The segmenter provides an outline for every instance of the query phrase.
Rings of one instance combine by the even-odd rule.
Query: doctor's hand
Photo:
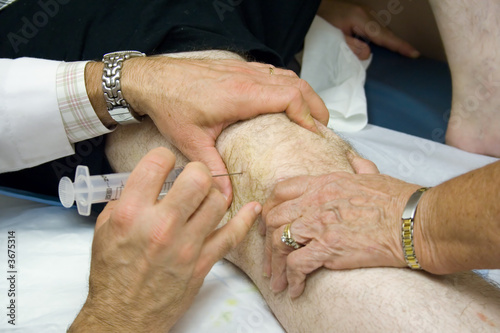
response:
[[[243,239],[261,210],[261,206],[255,202],[246,204],[228,224],[218,230],[214,230],[226,211],[227,204],[220,192],[212,187],[212,178],[207,168],[199,162],[189,163],[179,176],[171,189],[163,199],[157,200],[162,186],[170,170],[174,167],[175,156],[165,148],[158,148],[147,154],[137,166],[130,176],[119,201],[109,203],[98,218],[94,235],[88,297],[84,306],[69,331],[74,332],[86,331],[93,332],[111,331],[116,332],[166,332],[182,316],[192,302],[212,266]]]
[[[329,118],[329,112],[321,99],[306,82],[298,78],[294,72],[272,67],[266,64],[250,63],[239,60],[203,60],[170,58],[165,56],[130,59],[124,63],[122,84],[124,96],[137,112],[150,116],[161,133],[192,161],[200,161],[207,165],[213,174],[227,174],[226,167],[215,147],[215,141],[224,128],[237,121],[252,118],[260,114],[285,112],[291,120],[311,131],[318,131],[313,117],[326,125]],[[226,197],[229,205],[232,197],[232,189],[229,177],[222,177],[215,180],[216,185]]]
[[[305,287],[306,276],[322,266],[331,269],[347,269],[382,266],[405,267],[400,235],[402,213],[408,199],[419,186],[407,183],[385,175],[381,175],[372,163],[359,157],[351,157],[351,163],[358,174],[338,172],[321,176],[302,176],[286,180],[277,184],[263,208],[263,220],[265,220],[266,244],[265,248],[264,273],[271,278],[271,289],[275,292],[280,292],[288,286],[289,293],[293,298],[301,295]],[[291,237],[299,244],[305,245],[297,250],[281,241],[286,224],[290,224]]]
[[[380,25],[375,18],[370,15],[370,8],[363,6],[336,0],[323,0],[317,14],[334,26],[343,31],[348,45],[361,61],[369,58],[371,50],[368,44],[352,36],[358,36],[366,39],[378,45],[411,58],[416,58],[421,54],[412,45],[397,36],[390,30],[384,26]]]

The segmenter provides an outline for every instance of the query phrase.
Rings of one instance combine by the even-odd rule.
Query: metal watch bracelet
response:
[[[411,195],[409,199],[403,212],[402,217],[401,238],[403,251],[405,260],[408,266],[412,269],[422,269],[416,256],[415,251],[413,239],[414,219],[418,203],[423,193],[429,189],[428,187],[424,187],[419,189]]]
[[[121,51],[110,53],[104,55],[102,60],[104,64],[102,79],[102,87],[109,114],[117,123],[123,125],[140,123],[142,119],[130,106],[124,98],[121,89],[121,71],[123,67],[123,62],[134,57],[144,57],[146,54],[136,51]]]

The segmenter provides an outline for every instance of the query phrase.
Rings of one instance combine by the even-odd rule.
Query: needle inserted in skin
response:
[[[212,177],[220,177],[225,176],[240,175],[244,173],[242,172],[237,172],[233,173],[223,174],[216,175],[212,175]]]

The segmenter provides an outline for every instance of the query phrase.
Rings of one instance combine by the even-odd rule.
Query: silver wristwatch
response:
[[[123,62],[128,59],[135,57],[144,57],[146,54],[136,51],[120,51],[118,52],[109,53],[104,55],[102,60],[104,64],[102,79],[102,86],[105,100],[107,105],[108,111],[112,118],[119,124],[125,125],[139,123],[143,120],[130,106],[124,98],[121,89],[121,70],[123,66]]]

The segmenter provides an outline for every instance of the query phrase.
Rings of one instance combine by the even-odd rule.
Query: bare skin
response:
[[[309,130],[317,131],[313,117],[326,124],[328,120],[328,112],[321,99],[304,80],[299,79],[295,73],[289,70],[276,68],[268,64],[243,62],[236,54],[222,59],[215,58],[181,59],[175,56],[165,57],[159,56],[130,59],[124,62],[121,81],[124,98],[139,115],[147,115],[153,120],[163,135],[193,161],[202,161],[214,173],[222,174],[227,173],[225,166],[214,146],[217,137],[225,127],[239,120],[250,118],[262,113],[269,113],[286,111],[289,116]],[[87,91],[94,110],[106,126],[117,125],[109,115],[103,97],[101,85],[103,63],[93,61],[86,66],[85,76]],[[232,191],[230,181],[221,177],[215,181],[230,204],[232,196]],[[215,91],[225,91],[224,96],[216,95]],[[269,75],[271,66],[273,70],[273,76]]]
[[[496,331],[500,325],[500,291],[471,272],[439,277],[406,269],[382,268],[335,271],[320,269],[310,276],[304,294],[294,300],[287,292],[273,293],[271,289],[271,279],[262,273],[265,239],[259,234],[257,222],[245,239],[227,258],[241,268],[255,283],[283,326],[289,332],[324,331],[357,331],[388,332],[406,329],[419,332],[438,331]],[[321,137],[292,123],[283,115],[268,115],[235,124],[223,131],[216,145],[230,172],[245,171],[242,176],[232,177],[234,200],[222,223],[231,217],[243,203],[253,201],[264,202],[277,182],[290,177],[304,175],[319,175],[337,171],[354,172],[346,155],[351,150],[339,137],[318,123]],[[130,170],[146,151],[159,145],[170,146],[157,130],[150,124],[124,127],[112,134],[108,141],[107,154],[113,166],[119,171]],[[403,195],[402,202],[408,199],[410,192]],[[177,163],[182,164],[180,155]]]
[[[301,79],[292,71],[271,66],[267,64],[242,62],[239,56],[226,54],[222,59],[215,53],[206,50],[207,57],[195,59],[188,59],[179,54],[162,57],[133,58],[123,63],[122,86],[123,96],[138,114],[147,115],[153,120],[163,135],[192,160],[200,161],[206,164],[213,173],[223,174],[228,172],[214,146],[215,140],[224,128],[236,121],[253,117],[259,114],[285,111],[292,120],[312,131],[317,131],[313,118],[324,124],[328,122],[328,112],[324,104],[308,83]],[[389,29],[382,26],[377,34],[369,34],[364,27],[370,20],[367,8],[338,1],[324,0],[318,13],[329,22],[343,31],[349,46],[360,59],[367,59],[370,54],[369,46],[351,35],[357,34],[369,38],[375,43],[414,58],[418,53],[411,45],[394,35]],[[102,122],[109,127],[117,125],[109,115],[102,95],[101,80],[103,65],[100,61],[87,64],[85,75],[87,91],[93,107]],[[227,199],[229,205],[232,195],[230,181],[220,177],[215,181]],[[215,91],[220,93],[215,99]],[[273,76],[269,76],[272,67]]]
[[[430,0],[444,44],[452,75],[453,91],[452,109],[446,135],[446,143],[471,152],[500,157],[500,65],[498,61],[500,54],[500,20],[500,3],[495,0],[474,0],[470,1],[462,0]]]
[[[375,166],[367,166],[365,174],[352,174],[340,172],[317,176],[305,176],[285,180],[278,184],[264,206],[263,215],[267,227],[265,272],[276,277],[271,287],[278,292],[288,287],[293,296],[299,296],[305,284],[306,275],[323,266],[332,269],[350,269],[362,267],[406,267],[401,244],[401,219],[408,195],[423,186],[405,182],[379,173]],[[491,254],[499,252],[500,236],[500,213],[498,188],[500,184],[500,162],[496,162],[452,179],[428,190],[420,200],[415,216],[413,236],[416,256],[422,269],[435,274],[447,274],[475,269],[500,269],[500,258]],[[285,224],[289,224],[294,239],[305,247],[294,251],[280,240]]]
[[[320,269],[309,277],[304,294],[295,300],[287,292],[273,293],[271,289],[271,280],[262,273],[265,239],[259,234],[257,222],[245,239],[227,258],[241,268],[255,283],[281,323],[288,332],[327,331],[334,329],[339,331],[368,330],[374,332],[400,331],[404,328],[416,331],[461,330],[472,331],[481,330],[494,332],[500,323],[500,291],[473,273],[465,273],[439,277],[406,269],[382,268],[335,271]],[[244,203],[253,200],[264,202],[276,181],[296,175],[316,175],[339,170],[353,172],[345,155],[349,148],[331,131],[322,138],[297,127],[279,115],[268,115],[234,125],[224,131],[216,145],[231,172],[245,170],[244,175],[233,177],[234,199],[226,220]],[[119,134],[114,134],[108,148],[110,158],[121,171],[128,170],[141,155],[140,150],[165,142],[160,135],[151,135],[155,129],[138,133],[128,127]]]
[[[109,203],[97,219],[93,244],[88,300],[67,332],[167,332],[189,307],[211,268],[226,253],[244,238],[261,209],[259,203],[250,203],[230,222],[220,229],[214,230],[227,208],[226,202],[221,193],[213,187],[213,180],[206,166],[198,162],[188,164],[167,195],[161,200],[157,200],[165,179],[175,163],[175,156],[165,148],[160,147],[151,151],[140,161],[128,180],[120,200]]]
[[[370,8],[342,1],[330,0],[323,0],[318,10],[318,15],[323,18],[334,26],[340,29],[344,34],[348,45],[353,52],[360,60],[364,60],[368,59],[371,53],[369,45],[365,42],[353,36],[362,37],[378,45],[405,56],[413,58],[417,58],[420,54],[413,46],[393,33],[391,30],[384,26],[379,25],[376,31],[370,31],[370,23],[373,23],[373,19],[370,15]]]
[[[441,35],[452,76],[453,94],[450,119],[446,133],[446,143],[466,151],[493,156],[500,157],[500,66],[497,60],[500,54],[500,23],[498,19],[500,15],[500,3],[495,0],[480,1],[452,0],[429,0]],[[318,14],[341,29],[346,35],[346,40],[353,51],[362,59],[369,57],[369,48],[367,44],[351,37],[353,33],[394,51],[412,57],[418,56],[418,52],[409,44],[396,36],[388,29],[381,27],[379,33],[370,35],[369,25],[375,19],[363,5],[347,4],[341,1],[323,0]],[[409,1],[381,1],[376,2],[386,10],[393,6],[399,10],[394,14],[399,16],[399,11],[407,7]],[[361,3],[371,5],[373,1],[361,1]],[[443,110],[443,117],[448,117],[447,110]],[[434,54],[435,49],[426,52]],[[345,21],[346,16],[353,18]],[[418,40],[414,43],[424,43]],[[405,25],[402,21],[398,25]],[[356,3],[359,1],[349,0]]]

